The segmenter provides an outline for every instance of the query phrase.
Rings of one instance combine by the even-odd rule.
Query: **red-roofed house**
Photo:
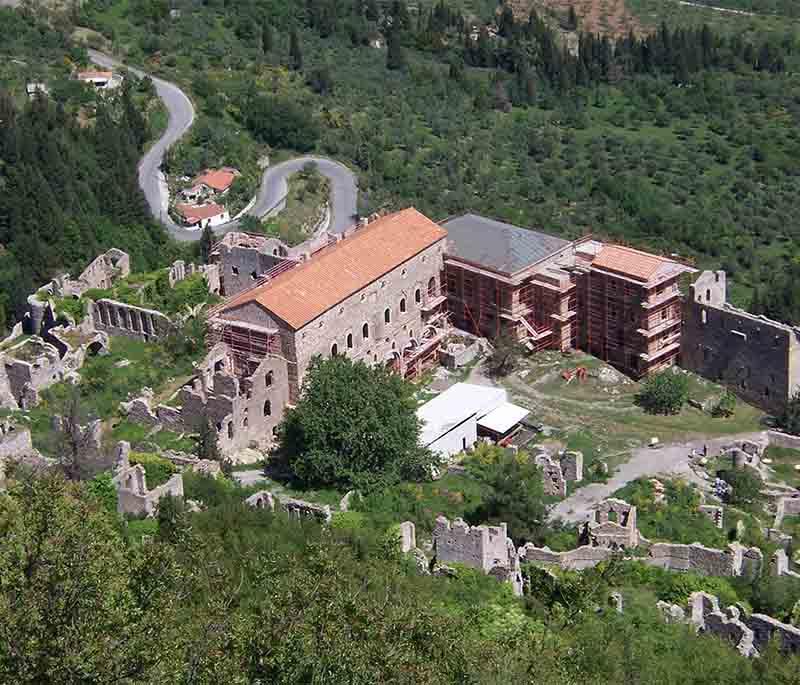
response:
[[[239,176],[239,172],[234,168],[225,167],[215,170],[206,170],[192,181],[192,186],[182,192],[184,199],[194,202],[204,199],[223,196],[227,193],[234,181]]]
[[[214,227],[229,222],[230,218],[228,211],[224,206],[213,203],[202,205],[180,204],[176,204],[176,210],[181,217],[185,225],[199,229],[205,228],[207,226]]]

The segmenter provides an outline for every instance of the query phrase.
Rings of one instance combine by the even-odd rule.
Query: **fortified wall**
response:
[[[183,497],[183,482],[181,473],[175,474],[165,483],[151,490],[147,489],[145,470],[141,464],[131,465],[129,461],[130,444],[126,442],[120,442],[117,447],[117,462],[112,480],[117,490],[117,509],[119,513],[152,516],[157,512],[158,504],[161,498],[166,496]]]
[[[724,271],[704,271],[692,286],[684,303],[683,326],[681,346],[681,366],[713,381],[723,383],[744,400],[774,414],[779,413],[800,383],[800,329],[752,314],[728,304],[726,298],[726,276]]]

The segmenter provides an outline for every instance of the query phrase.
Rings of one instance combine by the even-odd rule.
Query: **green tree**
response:
[[[181,576],[170,550],[163,546],[126,547],[113,518],[77,484],[71,484],[59,476],[30,477],[17,483],[0,502],[0,681],[21,684],[58,683],[106,683],[163,682],[165,673],[161,669],[173,652],[177,627],[174,609]]]
[[[737,400],[735,395],[730,390],[726,389],[712,410],[712,416],[716,417],[727,418],[732,417],[735,412]]]
[[[213,231],[208,223],[207,223],[202,232],[200,242],[200,259],[203,264],[209,264],[210,256],[215,240]]]
[[[354,362],[346,356],[340,355],[326,360],[315,358],[307,371],[300,400],[296,407],[287,410],[280,432],[280,451],[297,480],[304,485],[331,485],[341,487],[355,487],[366,490],[395,483],[402,479],[419,479],[424,477],[433,461],[432,455],[418,444],[420,426],[413,397],[413,389],[406,381],[382,367],[370,367],[360,361]]]
[[[800,390],[796,390],[787,403],[783,411],[777,418],[778,427],[785,431],[794,435],[800,435]]]
[[[217,433],[209,417],[206,414],[201,420],[199,426],[198,434],[196,441],[195,455],[200,459],[220,461],[221,457],[218,445]]]
[[[400,70],[405,68],[406,64],[406,57],[405,52],[400,35],[400,30],[396,28],[392,28],[387,35],[387,60],[386,64],[388,69],[393,70]]]
[[[290,67],[296,71],[300,71],[303,66],[303,59],[299,36],[296,29],[292,29],[290,36],[290,49],[289,53],[290,57]]]
[[[492,375],[499,376],[505,376],[515,370],[526,352],[524,345],[511,333],[504,331],[497,336],[493,342],[493,348],[486,361],[487,368]]]
[[[490,493],[482,505],[469,515],[470,521],[475,524],[487,522],[494,524],[504,522],[508,525],[509,535],[518,546],[527,542],[540,542],[546,526],[546,511],[541,471],[530,456],[523,453],[516,455],[502,451],[493,462],[484,465],[479,471],[480,477],[487,485]]]
[[[720,472],[719,476],[731,486],[732,490],[728,496],[728,500],[731,504],[745,508],[753,507],[759,500],[762,482],[758,475],[753,470],[748,467],[736,469],[730,469]]]
[[[112,480],[112,476],[107,470],[98,474],[86,484],[87,492],[97,500],[105,510],[112,514],[116,514],[117,510],[117,495],[116,488]]]
[[[645,412],[653,414],[678,414],[687,401],[689,392],[688,387],[688,379],[685,374],[668,370],[649,376],[645,382],[644,386],[636,396],[636,402]]]

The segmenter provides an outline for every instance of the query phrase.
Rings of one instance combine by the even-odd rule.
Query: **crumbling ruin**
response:
[[[565,497],[567,493],[567,481],[580,482],[583,478],[583,454],[578,451],[563,451],[555,458],[543,450],[534,457],[535,463],[542,469],[542,475],[544,494],[550,496]]]
[[[175,328],[169,318],[159,311],[137,306],[114,300],[104,298],[91,303],[90,310],[91,321],[95,328],[113,335],[135,338],[146,342],[166,336]]]
[[[489,526],[483,525],[471,527],[460,519],[456,519],[451,523],[446,517],[440,516],[436,519],[433,536],[436,561],[440,563],[460,563],[480,570],[504,582],[511,582],[515,595],[522,596],[522,577],[517,553],[512,540],[508,538],[506,524],[502,523],[498,526]]]
[[[704,592],[693,592],[689,599],[690,621],[700,632],[715,635],[730,641],[743,656],[753,657],[764,651],[771,639],[776,639],[782,651],[789,653],[800,653],[800,628],[779,621],[763,614],[746,614],[740,607],[728,607],[722,611],[717,597]]]
[[[117,509],[119,513],[127,514],[153,516],[157,511],[159,501],[162,497],[169,496],[183,498],[183,481],[181,473],[176,473],[165,483],[151,490],[147,489],[145,470],[141,464],[131,465],[129,460],[130,450],[130,444],[124,441],[117,444],[116,463],[112,480],[117,489]]]
[[[159,426],[178,432],[197,432],[203,421],[208,420],[217,433],[219,450],[223,454],[229,454],[246,447],[267,448],[273,444],[276,428],[283,416],[283,410],[288,402],[288,373],[286,361],[275,355],[266,356],[254,367],[252,362],[242,363],[225,343],[217,343],[197,367],[197,374],[180,389],[175,397],[175,407],[163,404],[152,407],[152,394],[148,393],[121,405],[122,412],[131,420],[152,427]]]
[[[636,507],[620,499],[610,498],[599,503],[595,506],[590,519],[584,526],[582,537],[592,546],[608,547],[613,550],[636,548],[643,540],[636,525]]]
[[[245,499],[245,503],[252,507],[274,511],[277,502],[289,517],[298,518],[310,518],[326,525],[330,524],[332,514],[330,505],[319,505],[306,501],[273,494],[269,491],[263,490]]]
[[[219,266],[215,264],[201,265],[196,265],[193,263],[186,263],[182,260],[177,260],[169,267],[168,278],[170,287],[174,287],[177,283],[182,281],[196,273],[202,274],[206,282],[208,290],[211,294],[219,295],[221,286],[220,281]]]

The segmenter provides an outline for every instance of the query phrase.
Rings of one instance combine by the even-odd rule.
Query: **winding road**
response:
[[[150,148],[141,159],[138,167],[139,185],[145,196],[152,215],[165,227],[175,239],[182,241],[199,240],[201,231],[188,229],[175,223],[168,214],[168,189],[161,167],[166,151],[186,134],[193,123],[195,114],[192,102],[183,91],[174,84],[151,75],[158,95],[168,110],[169,118],[166,131]],[[315,156],[304,156],[274,165],[265,170],[255,202],[247,211],[248,215],[260,217],[278,208],[288,191],[287,179],[309,162],[315,162],[320,173],[329,179],[331,190],[331,219],[329,229],[332,233],[342,233],[353,225],[357,214],[357,180],[355,174],[343,164],[327,158]],[[146,74],[138,69],[127,67],[107,54],[89,49],[90,59],[99,66],[106,69],[125,68],[141,78]],[[236,230],[240,222],[235,220],[214,229],[219,234]]]

